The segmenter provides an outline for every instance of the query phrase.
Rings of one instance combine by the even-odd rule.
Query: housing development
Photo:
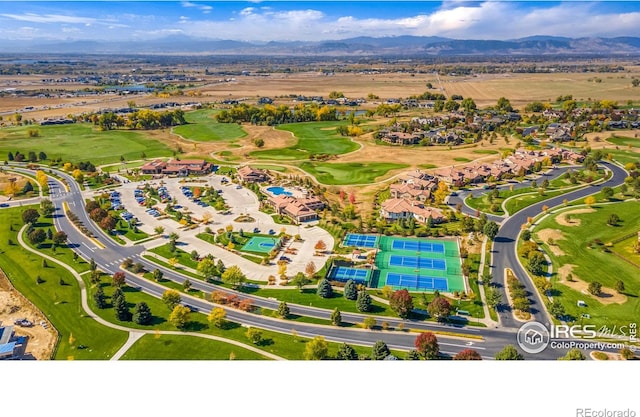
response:
[[[80,52],[57,45],[48,52],[0,52],[0,360],[96,360],[187,359],[222,360],[628,360],[636,358],[640,279],[640,81],[639,48],[626,38],[600,39],[604,52],[594,53],[554,39],[509,41],[509,49],[479,51],[481,42],[411,37],[345,39],[342,44],[309,42],[306,50],[284,43],[208,47],[199,39],[175,40],[202,51]]]

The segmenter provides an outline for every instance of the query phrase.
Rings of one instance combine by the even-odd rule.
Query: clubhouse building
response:
[[[202,159],[190,159],[186,160],[172,160],[168,161],[156,160],[147,163],[142,166],[141,169],[142,174],[151,175],[176,175],[180,176],[197,175],[204,175],[212,171],[213,165]]]

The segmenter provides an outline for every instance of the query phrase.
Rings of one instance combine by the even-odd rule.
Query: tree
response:
[[[277,312],[278,316],[285,319],[289,316],[290,312],[290,310],[286,302],[283,301],[279,303],[279,304]]]
[[[222,307],[217,307],[212,309],[207,318],[210,324],[214,325],[215,327],[222,328],[226,325],[226,312]]]
[[[41,216],[40,215],[37,210],[33,209],[27,209],[22,212],[22,219],[24,224],[35,224],[39,218]]]
[[[165,290],[162,296],[162,300],[168,308],[169,310],[173,310],[181,301],[181,297],[180,293],[176,290],[172,289],[167,289],[169,290]]]
[[[160,270],[156,268],[152,273],[153,277],[156,282],[159,282],[163,277],[163,272]]]
[[[319,252],[324,252],[326,249],[326,244],[321,240],[320,240],[315,244],[314,249]]]
[[[66,243],[67,239],[67,234],[63,231],[58,231],[53,235],[53,239],[54,244],[58,245],[62,245]]]
[[[313,261],[309,261],[305,267],[305,272],[307,276],[307,277],[312,278],[314,275],[316,271],[316,267]]]
[[[219,272],[216,266],[215,261],[206,257],[199,261],[196,268],[199,273],[207,280],[215,278],[219,273]]]
[[[420,360],[420,355],[417,350],[410,350],[407,354],[405,359],[408,360]]]
[[[437,189],[434,194],[434,204],[437,206],[443,204],[444,200],[446,197],[450,192],[449,188],[445,182],[441,180],[438,184]]]
[[[402,318],[407,318],[413,309],[413,299],[409,293],[406,289],[402,289],[393,292],[389,299],[390,306],[392,310]]]
[[[623,281],[622,280],[618,280],[615,285],[616,291],[619,293],[624,293],[625,290],[625,286]]]
[[[183,291],[188,292],[189,292],[192,286],[192,284],[190,280],[189,279],[185,279],[185,281],[183,283]]]
[[[257,138],[255,139],[254,140],[254,145],[259,148],[261,148],[263,147],[265,143],[263,139],[261,138]]]
[[[439,345],[436,336],[431,332],[421,332],[416,338],[414,344],[416,348],[420,355],[426,359],[434,359],[438,356],[439,352]]]
[[[620,223],[621,219],[620,218],[616,213],[612,213],[609,217],[607,221],[607,224],[611,226],[616,226]]]
[[[97,269],[97,264],[93,258],[91,258],[89,264],[90,270],[92,271],[96,271]]]
[[[165,230],[163,226],[157,226],[154,228],[154,232],[159,235],[164,233],[164,229]]]
[[[114,310],[115,310],[116,318],[121,321],[129,321],[131,318],[131,314],[128,307],[124,294],[122,292],[118,293],[121,295],[115,296],[116,292],[114,290],[114,296],[112,296],[112,302]]]
[[[444,320],[450,315],[451,309],[451,305],[448,300],[444,297],[440,296],[436,296],[427,306],[427,310],[430,316],[435,317],[439,321]]]
[[[28,233],[27,237],[31,244],[40,246],[39,245],[46,240],[46,233],[44,230],[40,229],[35,229]]]
[[[495,354],[495,360],[524,360],[523,355],[518,352],[514,345],[506,345],[502,350]]]
[[[40,204],[40,212],[43,216],[48,217],[50,217],[55,211],[55,207],[52,201],[48,199],[43,199]]]
[[[529,229],[524,229],[522,232],[521,236],[524,242],[531,240],[531,233]]]
[[[142,325],[146,325],[151,324],[153,317],[151,310],[147,303],[141,302],[135,305],[133,316],[133,321],[137,324]]]
[[[501,294],[497,289],[493,288],[489,288],[486,293],[487,303],[487,304],[490,308],[494,309],[499,305],[502,300],[502,296]]]
[[[99,286],[94,294],[93,298],[97,308],[102,309],[106,308],[106,297],[103,290],[102,286]]]
[[[481,355],[476,351],[472,349],[464,349],[456,354],[453,358],[453,360],[482,360]]]
[[[336,355],[336,359],[341,360],[359,360],[358,355],[354,348],[351,346],[345,343],[343,343],[338,350],[338,351]]]
[[[509,112],[513,111],[513,109],[511,105],[509,100],[503,97],[500,97],[497,102],[496,108],[500,111]]]
[[[177,328],[181,329],[185,327],[189,320],[190,315],[191,311],[188,307],[180,305],[176,305],[173,309],[169,316],[169,322],[176,326]]]
[[[108,215],[102,219],[99,224],[99,225],[102,229],[106,231],[110,231],[114,229],[116,225],[116,220],[111,216]]]
[[[241,286],[245,282],[247,278],[238,266],[234,265],[227,269],[221,276],[222,281],[227,284],[231,285],[237,288]]]
[[[559,319],[565,315],[566,313],[563,305],[560,301],[554,300],[554,301],[550,306],[549,310],[551,314],[555,317]]]
[[[580,349],[576,348],[573,348],[569,350],[565,356],[558,358],[560,360],[585,360],[586,358],[585,356]]]
[[[322,298],[331,298],[333,294],[333,290],[331,286],[331,285],[327,279],[323,279],[318,283],[317,294],[317,295],[321,297]]]
[[[122,272],[115,272],[112,278],[112,286],[117,287],[122,287],[125,283],[126,282],[125,278],[125,274]]]
[[[543,268],[546,262],[544,256],[541,252],[536,251],[530,253],[528,257],[528,261],[527,268],[532,274],[540,276],[544,273]]]
[[[602,188],[601,192],[604,197],[608,199],[610,199],[612,198],[614,194],[614,190],[610,187],[608,186],[606,186]]]
[[[589,207],[590,207],[597,202],[594,196],[589,196],[585,198],[584,203]]]
[[[364,291],[359,291],[358,294],[356,301],[356,307],[359,312],[369,312],[371,309],[372,300],[370,295],[365,291],[363,290]]]
[[[598,281],[594,281],[589,283],[588,288],[588,292],[593,295],[595,296],[599,296],[601,292],[602,288],[602,284]]]
[[[307,360],[321,360],[326,358],[328,353],[328,344],[325,339],[321,336],[315,336],[311,341],[307,342],[305,347],[304,358]]]
[[[351,300],[356,300],[358,296],[358,293],[356,284],[353,280],[349,279],[346,283],[344,289],[344,295],[346,299]]]
[[[261,343],[263,339],[263,334],[261,330],[256,328],[251,327],[250,326],[245,334],[247,337],[252,343],[257,345]]]
[[[378,340],[378,342],[377,340],[372,348],[372,357],[370,357],[374,360],[383,360],[388,356],[391,354],[391,353],[388,347],[384,341]]]
[[[304,273],[300,272],[298,272],[293,278],[291,282],[291,283],[297,287],[300,292],[302,292],[304,286],[310,283],[310,281]]]
[[[341,314],[337,307],[333,310],[333,311],[331,315],[331,321],[334,326],[340,326],[342,322]]]
[[[492,221],[490,221],[485,224],[483,231],[484,235],[492,241],[493,241],[497,234],[498,234],[499,228],[499,227],[496,222]]]

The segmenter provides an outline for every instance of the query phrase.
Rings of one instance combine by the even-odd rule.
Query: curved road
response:
[[[121,271],[120,266],[125,257],[141,263],[149,270],[158,268],[164,272],[164,278],[180,283],[186,280],[185,276],[147,261],[140,256],[144,248],[135,245],[126,247],[118,245],[91,221],[84,210],[84,201],[78,184],[68,174],[56,171],[56,175],[65,179],[69,187],[68,192],[59,180],[51,178],[49,182],[51,199],[56,207],[54,222],[57,229],[67,232],[70,246],[85,259],[94,259],[100,269],[109,274]],[[412,349],[416,334],[408,332],[387,332],[363,330],[295,322],[267,317],[227,308],[227,318],[245,325],[291,334],[294,328],[298,335],[310,337],[320,335],[331,341],[371,346],[378,340],[384,340],[391,349]],[[491,358],[507,344],[515,344],[515,334],[519,325],[506,310],[500,313],[504,328],[498,329],[466,327],[406,320],[390,317],[375,317],[378,322],[387,321],[392,328],[403,322],[407,328],[436,331],[452,331],[456,333],[483,337],[483,340],[467,339],[438,335],[442,353],[454,354],[466,348],[476,349],[484,358]],[[564,198],[575,199],[597,192],[597,186],[592,186],[550,199],[527,208],[504,221],[494,244],[494,253],[500,253],[492,267],[498,284],[504,277],[494,271],[503,271],[505,267],[511,267],[520,278],[524,273],[515,256],[515,245],[520,226],[528,217],[539,213],[543,203],[552,206],[561,203]],[[167,288],[141,277],[127,272],[127,282],[156,297],[160,297]],[[290,304],[290,313],[329,320],[331,311],[312,307]],[[66,203],[96,238],[90,239],[75,228],[64,213],[63,203]],[[204,300],[183,295],[184,302],[206,313],[216,305]],[[251,298],[256,306],[277,310],[278,301],[241,293],[242,298]],[[612,164],[604,163],[615,174],[605,183],[612,186],[622,183],[627,172]],[[191,280],[194,288],[207,292],[220,289],[229,293],[228,289],[197,280]],[[548,350],[530,357],[536,359],[556,359],[562,352]],[[366,315],[343,312],[343,321],[360,323]],[[534,307],[542,302],[529,280],[522,280],[534,299]],[[540,313],[536,312],[536,319],[540,320]],[[26,169],[15,168],[29,173]]]

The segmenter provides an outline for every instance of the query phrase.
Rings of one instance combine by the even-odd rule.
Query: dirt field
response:
[[[41,312],[12,287],[4,274],[0,270],[0,321],[5,325],[13,325],[15,320],[25,318],[34,323],[34,327],[26,327],[14,326],[16,335],[29,336],[26,351],[26,357],[32,357],[39,360],[46,360],[50,359],[54,349],[58,334]],[[47,325],[47,330],[39,323],[44,320]]]
[[[556,229],[544,229],[537,232],[537,235],[540,240],[547,242],[550,238],[556,241],[565,239],[565,238],[561,231]],[[554,245],[548,245],[552,253],[556,256],[563,256],[566,254],[558,246]]]
[[[565,217],[568,215],[579,214],[583,214],[595,212],[595,209],[589,208],[585,208],[583,209],[577,209],[565,212],[555,218],[557,223],[563,226],[575,227],[580,226],[582,220],[573,218],[569,220]]]
[[[598,301],[603,304],[624,304],[627,300],[627,296],[617,292],[613,289],[606,287],[602,287],[600,296],[593,296],[588,291],[588,283],[581,280],[572,272],[575,265],[570,264],[566,264],[558,269],[558,276],[561,278],[560,283]],[[566,279],[569,274],[573,274],[573,281],[569,281]]]
[[[15,179],[18,186],[20,190],[23,188],[27,181],[28,181],[26,177],[19,175],[9,174],[0,172],[0,201],[6,201],[10,195],[8,196],[5,195],[5,191],[9,183],[10,179]]]

